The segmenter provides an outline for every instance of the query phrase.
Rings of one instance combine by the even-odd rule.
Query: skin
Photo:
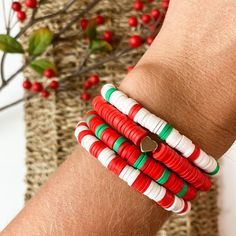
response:
[[[207,2],[203,0],[172,0],[162,29],[152,45],[136,66],[121,83],[120,88],[122,90],[145,106],[149,110],[168,121],[207,152],[217,158],[221,156],[233,142],[236,136],[236,72],[235,68],[236,62],[236,2],[232,0],[216,0]],[[78,145],[70,156],[19,214],[6,228],[0,236],[47,235],[71,235],[154,235],[169,215],[153,202],[133,189],[129,187],[116,176],[108,171],[96,160]]]

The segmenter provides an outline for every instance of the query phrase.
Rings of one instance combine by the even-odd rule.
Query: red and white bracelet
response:
[[[94,110],[87,113],[85,117],[86,122],[82,121],[77,124],[75,132],[76,138],[87,151],[95,157],[107,168],[137,190],[147,196],[168,211],[172,211],[180,215],[185,214],[190,211],[191,205],[189,201],[194,199],[197,194],[197,190],[202,191],[208,191],[211,187],[212,183],[208,175],[215,175],[219,170],[219,166],[216,160],[194,145],[191,140],[181,134],[168,123],[150,112],[144,108],[133,99],[128,97],[112,85],[108,84],[103,86],[101,92],[102,96],[95,97],[92,103]],[[149,131],[158,135],[161,140],[167,143],[158,143],[151,139]]]
[[[192,143],[192,141],[185,136],[181,134],[169,124],[167,122],[153,114],[139,104],[134,99],[127,97],[127,95],[117,89],[114,85],[110,84],[105,84],[101,90],[101,94],[105,100],[111,104],[124,114],[134,121],[151,132],[158,135],[158,137],[167,143],[171,147],[175,149],[180,152],[183,156],[187,158],[191,161],[197,166],[206,172],[210,175],[214,175],[218,173],[219,169],[219,165],[215,159],[212,156],[208,155],[202,150]]]
[[[155,182],[138,170],[128,165],[126,161],[121,158],[113,151],[109,148],[103,143],[97,139],[89,129],[85,122],[79,122],[76,127],[75,134],[77,139],[86,150],[99,160],[102,164],[104,166],[117,175],[129,185],[133,187],[137,190],[156,202],[158,205],[162,206],[165,210],[174,212],[181,215],[185,214],[189,212],[191,208],[191,204],[183,199],[178,197],[161,186]]]

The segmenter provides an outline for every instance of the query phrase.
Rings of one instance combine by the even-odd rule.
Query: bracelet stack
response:
[[[190,200],[196,199],[197,191],[208,191],[211,187],[212,183],[209,177],[218,173],[219,169],[219,165],[213,157],[208,155],[194,144],[188,138],[181,134],[168,123],[150,112],[139,104],[133,99],[128,97],[121,91],[111,84],[105,84],[101,90],[101,95],[94,98],[92,103],[94,110],[88,112],[85,117],[85,121],[79,122],[76,127],[75,134],[76,138],[87,151],[96,158],[107,168],[137,190],[156,202],[159,205],[165,209],[183,215],[189,212],[191,208]],[[150,138],[150,132],[156,134],[161,141],[160,144]]]

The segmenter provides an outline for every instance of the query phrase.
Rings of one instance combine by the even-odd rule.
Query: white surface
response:
[[[24,202],[24,198],[25,186],[24,182],[25,170],[25,142],[24,131],[23,108],[22,104],[3,112],[0,112],[0,230],[2,230],[20,210],[23,206]],[[236,143],[231,151],[226,154],[223,165],[221,169],[224,175],[220,176],[220,190],[219,205],[221,209],[220,219],[219,217],[220,233],[221,236],[235,236],[236,204],[236,188],[234,180],[235,180],[236,166]],[[0,93],[0,106],[1,106],[22,96],[23,92],[21,88],[22,78],[21,74],[8,88]],[[9,62],[6,70],[10,73],[16,69],[20,65],[21,57],[15,55],[9,59]],[[2,14],[0,14],[0,33],[2,33],[3,23]],[[2,12],[1,7],[0,12]]]

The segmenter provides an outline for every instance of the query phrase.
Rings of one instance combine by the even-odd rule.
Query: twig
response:
[[[59,81],[63,81],[71,78],[76,77],[94,69],[95,69],[108,62],[114,61],[118,59],[122,56],[123,56],[127,53],[132,50],[135,50],[132,48],[128,48],[116,53],[114,53],[106,58],[86,68],[82,69],[84,67],[80,65],[78,71],[69,76],[63,78]],[[4,106],[0,108],[0,112],[9,108],[26,100],[27,99],[34,97],[37,94],[33,94],[27,97],[16,100],[16,101]],[[86,61],[88,59],[84,60]],[[84,57],[86,58],[88,57]]]

